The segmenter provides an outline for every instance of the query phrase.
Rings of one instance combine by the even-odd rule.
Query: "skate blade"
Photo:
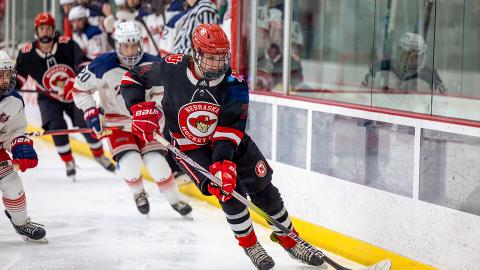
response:
[[[67,176],[74,184],[76,181],[76,176]]]
[[[185,215],[184,215],[181,217],[187,220],[193,221],[194,219],[192,214],[190,213]]]
[[[391,261],[388,259],[387,259],[380,262],[369,267],[363,268],[359,270],[390,270],[391,266]]]
[[[35,243],[46,244],[48,243],[48,239],[44,237],[44,238],[36,240],[25,236],[21,236],[24,241],[27,242],[31,242]]]

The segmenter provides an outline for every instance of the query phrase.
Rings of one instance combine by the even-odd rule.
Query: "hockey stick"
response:
[[[272,224],[297,242],[316,254],[325,262],[333,267],[337,270],[352,270],[342,266],[337,263],[328,257],[322,252],[305,241],[284,226],[244,197],[235,191],[232,191],[231,195],[271,224]],[[211,174],[211,173],[202,167],[177,148],[173,146],[162,136],[154,132],[154,139],[164,145],[167,149],[196,169],[214,183],[220,186],[222,185],[222,181]],[[368,267],[361,270],[389,270],[391,266],[391,262],[387,259],[369,267]]]
[[[26,136],[37,136],[58,135],[64,135],[74,133],[90,133],[95,131],[91,128],[75,128],[73,129],[65,129],[55,130],[45,131],[45,130],[26,133],[23,134]],[[103,127],[104,129],[109,130],[121,130],[125,127],[121,126],[111,126],[109,127]]]

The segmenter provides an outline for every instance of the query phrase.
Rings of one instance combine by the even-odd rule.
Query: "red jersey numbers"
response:
[[[172,64],[178,64],[181,60],[182,62],[183,56],[183,54],[171,54],[173,55],[169,55],[165,57],[165,62]]]

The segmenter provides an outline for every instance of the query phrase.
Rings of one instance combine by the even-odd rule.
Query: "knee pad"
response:
[[[119,169],[119,173],[125,180],[137,179],[139,178],[141,174],[142,160],[140,153],[139,153],[135,151],[128,151],[119,158],[118,163]]]
[[[1,179],[0,180],[0,189],[3,193],[3,197],[7,199],[15,199],[21,196],[24,192],[24,188],[21,179],[17,173],[16,172],[12,172],[6,176]]]
[[[277,213],[282,210],[284,204],[280,194],[278,190],[271,182],[268,186],[258,192],[249,195],[253,203],[260,208],[269,214],[273,214]]]
[[[161,153],[157,152],[150,152],[143,155],[143,160],[146,167],[151,176],[153,177],[156,182],[161,181],[162,181],[170,176],[172,172],[168,163],[165,158]]]

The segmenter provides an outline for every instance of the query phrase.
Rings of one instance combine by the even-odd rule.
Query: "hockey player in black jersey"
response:
[[[24,46],[18,55],[16,63],[18,86],[22,87],[29,76],[34,80],[38,94],[38,103],[42,119],[42,126],[45,130],[66,129],[68,125],[63,117],[64,112],[70,117],[74,125],[80,127],[86,127],[82,112],[73,103],[72,89],[77,70],[89,63],[81,50],[75,42],[66,37],[55,35],[55,21],[52,15],[42,11],[35,18],[34,23],[36,40]],[[74,178],[76,173],[76,168],[67,135],[56,135],[53,139],[59,155],[66,165],[67,176]],[[90,134],[83,134],[90,147],[92,153],[96,161],[106,169],[110,171],[114,171],[114,164],[104,155],[102,143]]]
[[[193,57],[179,54],[167,56],[160,61],[149,65],[134,68],[125,74],[122,80],[121,92],[133,116],[131,132],[148,141],[153,141],[153,133],[159,131],[158,120],[160,116],[156,102],[145,102],[145,97],[151,87],[161,87],[164,91],[164,97],[161,104],[166,120],[166,125],[173,138],[172,144],[177,146],[196,162],[205,168],[222,181],[222,187],[217,186],[182,160],[178,161],[189,174],[203,195],[213,195],[217,197],[226,215],[227,220],[239,244],[258,269],[272,269],[274,262],[257,240],[247,207],[229,194],[234,190],[244,196],[248,195],[255,204],[279,222],[296,233],[278,190],[271,182],[272,170],[256,145],[245,132],[248,108],[248,85],[230,69],[230,45],[225,33],[217,24],[202,24],[197,27],[192,36],[194,51]],[[272,240],[279,243],[294,258],[311,265],[326,265],[320,257],[296,242],[273,225]]]

